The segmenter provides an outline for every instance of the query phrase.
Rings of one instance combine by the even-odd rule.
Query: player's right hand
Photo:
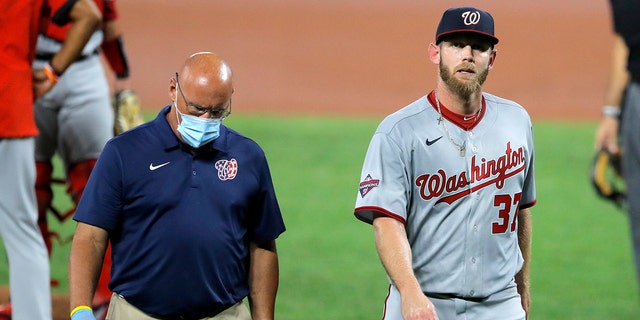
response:
[[[91,310],[83,309],[84,310],[79,310],[73,313],[71,317],[71,320],[96,320],[96,319],[92,311]]]
[[[34,69],[32,72],[33,89],[34,97],[34,101],[45,95],[49,91],[53,88],[54,84],[47,76],[43,69]]]
[[[435,308],[433,304],[425,295],[421,294],[413,297],[402,297],[402,315],[404,320],[438,320],[438,317]]]

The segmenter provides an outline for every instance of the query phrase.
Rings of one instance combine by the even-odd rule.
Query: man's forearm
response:
[[[529,278],[531,255],[532,231],[532,224],[529,209],[521,209],[518,215],[518,242],[524,261],[523,265],[520,271],[516,274],[515,279],[517,286],[518,293],[521,295],[521,300],[522,306],[528,316],[531,302],[530,291],[530,282]]]
[[[418,291],[422,292],[419,284],[413,272],[412,265],[412,255],[404,227],[400,222],[394,219],[386,217],[379,217],[374,220],[374,224],[376,246],[380,259],[387,273],[401,294],[405,292],[410,292],[415,293]]]
[[[249,300],[251,309],[252,319],[257,320],[270,319],[274,319],[275,309],[275,303],[279,280],[279,272],[278,259],[275,241],[258,243],[251,243],[250,248],[250,264],[249,281],[250,291]]]
[[[69,279],[70,301],[70,307],[73,309],[79,306],[91,306],[92,300],[101,270],[102,264],[108,241],[108,235],[105,230],[85,224],[79,223],[75,231],[70,254],[68,275]]]

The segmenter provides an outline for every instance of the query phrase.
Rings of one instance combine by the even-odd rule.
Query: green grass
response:
[[[257,141],[267,154],[287,229],[278,240],[281,274],[280,287],[277,300],[277,319],[379,319],[387,286],[386,278],[375,251],[372,228],[356,220],[352,214],[362,162],[369,140],[380,119],[353,119],[234,115],[226,120],[227,124]],[[542,122],[535,124],[536,152],[537,205],[532,208],[534,232],[533,236],[532,285],[533,302],[531,319],[636,319],[640,311],[640,302],[631,255],[626,215],[612,205],[597,198],[589,182],[588,172],[593,152],[592,142],[595,123]],[[52,289],[57,292],[67,292],[66,268],[69,244],[55,246],[51,274],[62,282],[60,287]],[[61,225],[53,223],[53,228],[65,236],[72,235],[74,223],[69,221]],[[57,190],[56,204],[67,209],[70,203],[62,188]],[[0,259],[0,283],[8,283],[6,260]]]

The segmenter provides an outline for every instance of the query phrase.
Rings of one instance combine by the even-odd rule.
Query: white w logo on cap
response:
[[[469,11],[467,11],[462,14],[462,17],[465,25],[474,25],[479,23],[480,19],[480,13],[477,11],[473,12]]]

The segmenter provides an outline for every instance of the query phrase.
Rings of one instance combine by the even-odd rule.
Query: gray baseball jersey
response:
[[[433,92],[390,115],[382,121],[372,138],[364,162],[355,211],[356,218],[371,224],[375,212],[404,222],[413,258],[413,270],[424,291],[470,298],[486,297],[513,285],[513,278],[522,266],[523,260],[517,241],[517,209],[532,206],[535,202],[533,134],[531,120],[525,109],[516,103],[487,93],[483,93],[483,107],[473,120],[466,123],[442,105],[442,118],[437,108]]]

